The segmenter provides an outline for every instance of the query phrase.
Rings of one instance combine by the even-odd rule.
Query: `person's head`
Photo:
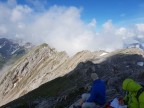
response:
[[[133,80],[128,78],[129,79],[125,79],[123,82],[122,86],[123,90],[131,92],[134,92],[140,89],[142,87]]]
[[[96,80],[99,79],[98,75],[95,73],[91,73],[91,76],[92,80]]]

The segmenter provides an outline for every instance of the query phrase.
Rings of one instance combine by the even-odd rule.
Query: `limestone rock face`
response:
[[[38,88],[41,85],[58,77],[63,76],[74,69],[80,62],[84,62],[88,60],[94,59],[96,58],[104,52],[105,51],[98,52],[94,52],[94,53],[87,51],[83,51],[78,53],[72,57],[69,57],[66,52],[57,52],[55,49],[51,48],[46,44],[43,44],[33,49],[27,54],[14,63],[9,70],[0,76],[0,105],[3,105],[13,100],[18,98],[31,91],[34,89]]]
[[[48,74],[49,74],[64,62],[68,60],[69,57],[68,56],[65,52],[58,52],[51,48],[46,44],[44,44],[35,48],[26,55],[21,58],[13,64],[12,68],[7,72],[7,74],[1,76],[0,85],[0,98],[1,104],[3,104],[17,98],[34,89],[38,87],[42,84],[43,80],[44,77]],[[54,79],[51,76],[50,75],[49,80]],[[49,81],[48,80],[44,80],[47,81]]]

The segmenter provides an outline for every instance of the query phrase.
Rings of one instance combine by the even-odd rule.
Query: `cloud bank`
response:
[[[138,42],[144,40],[144,24],[142,23],[127,27],[118,27],[112,22],[113,21],[108,19],[102,26],[101,31],[100,29],[97,33],[97,22],[95,18],[90,21],[89,23],[85,23],[81,18],[82,9],[81,8],[73,7],[74,6],[69,7],[59,6],[55,5],[48,8],[49,9],[44,9],[40,3],[35,1],[35,5],[40,5],[42,11],[39,12],[27,5],[20,5],[14,0],[9,0],[5,3],[1,3],[0,1],[0,37],[11,38],[17,38],[32,42],[36,44],[47,43],[51,46],[56,48],[57,50],[61,51],[65,50],[66,51],[71,55],[79,51],[84,50],[89,50],[93,51],[98,50],[104,50],[111,51],[117,49],[122,48],[125,43]]]

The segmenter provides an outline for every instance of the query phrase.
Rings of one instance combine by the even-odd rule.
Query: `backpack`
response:
[[[144,84],[140,82],[137,84],[139,84],[143,87],[142,88],[138,90],[136,97],[139,103],[139,99],[138,99],[142,92],[144,92]]]

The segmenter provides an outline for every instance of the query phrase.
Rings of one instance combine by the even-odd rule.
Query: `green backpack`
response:
[[[144,84],[143,83],[139,83],[142,87],[142,88],[138,90],[136,97],[139,103],[139,99],[138,99],[142,92],[144,92]]]

